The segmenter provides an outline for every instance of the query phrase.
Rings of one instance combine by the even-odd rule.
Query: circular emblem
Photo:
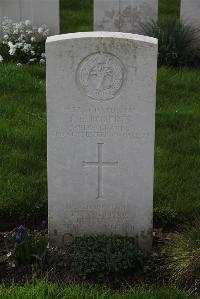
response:
[[[95,53],[85,58],[80,64],[78,68],[76,76],[77,76],[77,82],[80,89],[89,97],[96,100],[102,101],[106,101],[114,98],[119,92],[122,87],[124,80],[124,68],[122,64],[119,59],[115,56],[109,53],[99,52],[100,53]]]

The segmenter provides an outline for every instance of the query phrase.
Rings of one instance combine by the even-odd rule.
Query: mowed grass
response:
[[[0,220],[5,219],[24,222],[38,220],[47,215],[47,185],[46,156],[46,118],[45,95],[45,68],[40,66],[26,66],[18,67],[14,65],[0,65],[0,116],[0,197]],[[155,207],[155,223],[161,225],[177,224],[186,222],[200,212],[200,190],[199,186],[200,168],[199,134],[200,130],[200,72],[193,70],[184,70],[180,71],[161,68],[158,73],[157,112],[156,124],[155,191],[154,199]]]
[[[76,32],[89,31],[93,31],[93,0],[60,0],[61,18],[61,32],[63,33]]]
[[[85,288],[73,285],[67,286],[49,283],[46,281],[39,281],[34,284],[30,285],[26,284],[25,286],[13,285],[12,287],[8,288],[0,285],[0,299],[49,299],[66,299],[128,299],[189,299],[194,299],[194,297],[182,292],[175,289],[169,289],[147,290],[140,288],[122,293],[113,292],[108,290],[101,290],[89,288],[85,289]]]
[[[185,222],[189,219],[200,215],[200,189],[199,185],[200,177],[200,146],[199,142],[200,122],[200,72],[196,70],[176,70],[161,68],[158,72],[157,97],[156,138],[155,165],[155,194],[154,198],[155,208],[155,219],[159,225],[164,223],[171,224],[179,224]]]
[[[179,19],[180,17],[180,6],[181,0],[158,0],[159,8],[159,12],[158,10],[159,15],[159,19],[161,20],[168,19]]]
[[[89,31],[93,31],[93,0],[60,0],[61,18],[61,32],[64,33],[74,32]],[[158,0],[159,6],[159,19],[174,18],[179,18],[180,14],[180,0]]]
[[[15,222],[20,222],[20,218],[27,219],[32,219],[34,216],[41,217],[46,214],[47,204],[46,151],[46,132],[45,75],[44,67],[36,66],[28,66],[18,67],[15,65],[0,65],[0,116],[0,206],[0,221],[2,226],[5,218],[5,227],[8,220]]]

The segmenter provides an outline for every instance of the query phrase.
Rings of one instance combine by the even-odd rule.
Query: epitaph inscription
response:
[[[122,87],[124,80],[124,68],[121,63],[119,59],[115,56],[111,54],[107,53],[99,52],[100,53],[95,53],[84,59],[80,64],[78,68],[76,76],[77,78],[77,83],[80,89],[89,97],[95,100],[102,101],[106,101],[114,98],[119,92]]]

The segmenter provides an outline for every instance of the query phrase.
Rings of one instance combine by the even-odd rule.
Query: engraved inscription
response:
[[[122,64],[118,58],[112,54],[101,52],[95,53],[85,58],[80,64],[77,71],[76,77],[77,83],[80,89],[89,97],[95,100],[101,101],[105,101],[113,99],[119,92],[122,87],[124,80],[124,68]]]
[[[98,167],[98,192],[97,199],[104,199],[103,196],[103,167],[105,166],[110,167],[114,166],[118,166],[118,162],[103,162],[103,143],[98,143],[98,161],[96,162],[83,162],[83,166],[86,167]]]
[[[101,137],[103,138],[117,136],[115,137],[120,137],[134,139],[142,139],[146,138],[150,135],[148,129],[138,128],[135,124],[135,120],[138,113],[142,116],[142,112],[137,112],[134,106],[119,105],[119,106],[114,105],[110,105],[106,107],[92,106],[94,107],[82,106],[84,107],[76,106],[69,106],[65,108],[65,125],[58,127],[54,134],[55,137],[66,138],[66,137],[83,138]]]

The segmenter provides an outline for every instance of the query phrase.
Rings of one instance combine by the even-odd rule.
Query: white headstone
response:
[[[46,47],[47,55],[47,99],[48,121],[48,183],[49,225],[50,241],[54,244],[61,244],[68,234],[76,235],[95,234],[116,234],[139,237],[140,243],[146,250],[150,250],[152,235],[153,186],[154,168],[154,145],[157,59],[157,40],[153,38],[123,33],[93,32],[91,33],[79,33],[62,35],[48,38]]]
[[[94,31],[108,31],[127,32],[140,34],[144,34],[144,25],[152,22],[157,20],[158,8],[158,0],[94,0]]]
[[[45,24],[50,28],[50,35],[59,34],[60,31],[59,26],[60,28],[59,5],[59,0],[0,0],[0,18],[7,17],[11,19],[15,22],[24,21],[28,19],[34,24],[32,25],[39,26]]]
[[[200,0],[181,0],[181,19],[183,23],[187,25],[191,25],[200,30]]]

